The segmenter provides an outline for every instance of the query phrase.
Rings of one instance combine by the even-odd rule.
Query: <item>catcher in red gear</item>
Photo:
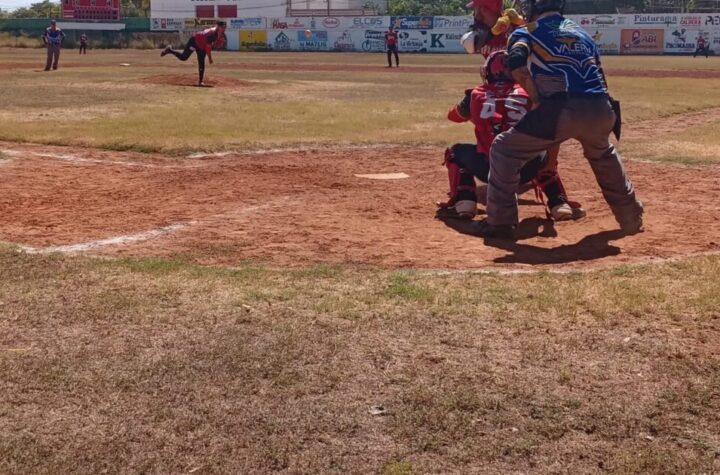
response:
[[[437,218],[473,219],[477,213],[476,178],[483,182],[488,183],[490,147],[496,135],[511,128],[533,107],[526,91],[512,80],[505,63],[507,52],[497,50],[488,57],[482,69],[485,84],[466,91],[462,100],[448,112],[448,119],[457,123],[470,121],[475,125],[476,144],[456,144],[446,150],[444,164],[447,168],[450,188],[448,202],[438,203]],[[542,200],[542,193],[547,197],[548,215],[557,221],[583,218],[586,213],[577,203],[569,202],[556,169],[558,148],[540,155],[527,163],[520,171],[520,185],[527,188],[535,186],[538,195]]]

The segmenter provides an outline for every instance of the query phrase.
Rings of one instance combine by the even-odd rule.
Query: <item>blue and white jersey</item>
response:
[[[560,92],[566,92],[580,94],[593,94],[608,93],[599,69],[600,60],[596,45],[592,38],[575,23],[558,14],[542,18],[514,31],[509,40],[509,49],[519,45],[528,48],[528,67],[541,95],[547,96]]]
[[[60,44],[65,36],[63,32],[58,27],[53,31],[49,26],[45,31],[44,36],[48,44],[56,45]]]

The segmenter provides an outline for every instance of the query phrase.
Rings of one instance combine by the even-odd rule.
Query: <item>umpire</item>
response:
[[[614,130],[619,137],[619,105],[610,99],[597,48],[592,38],[576,24],[562,16],[564,0],[528,0],[525,13],[531,23],[514,31],[508,42],[508,65],[514,78],[528,93],[535,107],[513,128],[497,136],[492,145],[490,155],[490,172],[487,199],[487,218],[477,223],[475,230],[476,234],[487,237],[513,238],[518,221],[517,192],[521,168],[524,164],[552,146],[574,138],[579,141],[605,198],[622,230],[629,235],[642,231],[643,208],[627,175],[618,153],[609,142],[609,133]]]
[[[43,41],[47,47],[47,58],[45,71],[49,71],[51,67],[55,71],[58,67],[58,65],[62,41],[65,37],[65,35],[61,29],[57,28],[56,21],[51,19],[50,25],[45,31],[43,37]]]

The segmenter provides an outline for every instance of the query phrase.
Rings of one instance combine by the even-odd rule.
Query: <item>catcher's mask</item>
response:
[[[492,52],[489,56],[488,56],[482,68],[481,73],[486,82],[491,84],[501,82],[511,82],[512,80],[511,75],[506,63],[507,57],[507,53],[503,50]]]
[[[528,21],[532,21],[540,14],[551,11],[557,11],[563,14],[565,4],[565,0],[525,0],[525,1],[522,7],[522,14]]]
[[[490,36],[490,30],[484,25],[474,30],[469,31],[462,36],[460,42],[467,53],[472,54],[479,53],[481,49],[487,42]]]

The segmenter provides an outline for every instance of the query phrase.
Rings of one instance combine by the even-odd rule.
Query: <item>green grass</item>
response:
[[[682,127],[682,123],[678,124],[678,129],[675,133],[657,137],[650,141],[639,139],[621,143],[621,151],[633,157],[641,157],[645,159],[668,163],[679,163],[689,165],[716,165],[720,163],[720,156],[717,152],[720,148],[720,121],[713,121],[705,124],[688,127]]]
[[[475,73],[442,73],[443,67],[450,65],[477,66],[478,58],[465,55],[422,56],[408,54],[407,65],[426,66],[438,74],[416,74],[343,71],[262,71],[208,68],[208,74],[250,81],[251,86],[234,89],[218,88],[201,90],[189,87],[163,86],[140,83],[142,78],[164,74],[195,74],[194,62],[180,63],[169,58],[160,59],[155,51],[97,51],[81,60],[67,54],[66,61],[88,63],[88,68],[69,68],[50,74],[29,70],[0,70],[0,80],[4,85],[4,106],[0,114],[0,140],[33,142],[62,145],[83,145],[117,150],[160,151],[171,153],[334,143],[397,143],[441,145],[471,139],[469,126],[453,124],[445,119],[446,111],[461,98],[464,89],[480,81]],[[648,88],[646,78],[611,77],[612,93],[623,101],[626,121],[645,120],[720,106],[720,94],[713,79],[659,78]],[[273,54],[223,53],[216,61],[226,66],[235,63],[376,64],[380,56],[367,54]],[[0,63],[30,62],[41,59],[23,50],[0,50]],[[659,66],[664,66],[666,58],[644,58],[640,62]],[[631,66],[637,58],[612,59]],[[121,67],[120,62],[130,62],[135,67]]]

